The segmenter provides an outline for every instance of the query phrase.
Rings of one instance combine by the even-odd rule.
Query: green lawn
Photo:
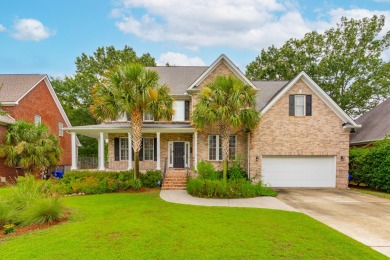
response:
[[[161,200],[157,191],[136,194],[122,193],[75,197],[67,197],[63,198],[65,205],[73,210],[70,221],[57,226],[16,237],[8,237],[0,241],[0,259],[273,259],[277,258],[288,259],[362,259],[386,259],[383,255],[301,213],[261,209],[206,207],[183,205],[168,203]]]

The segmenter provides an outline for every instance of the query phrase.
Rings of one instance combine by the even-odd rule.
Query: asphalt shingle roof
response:
[[[279,91],[290,81],[252,81],[252,82],[259,91],[257,94],[256,99],[256,104],[258,109],[260,110],[264,108]]]
[[[0,102],[15,102],[25,95],[30,89],[43,79],[47,75],[39,74],[0,74]]]
[[[170,93],[174,95],[182,95],[187,94],[187,88],[198,78],[199,78],[208,67],[206,66],[174,66],[168,67],[162,66],[160,67],[148,67],[148,69],[154,70],[158,72],[160,77],[159,82],[161,84],[167,84],[170,88]]]
[[[362,125],[363,128],[357,129],[355,133],[351,134],[350,143],[352,144],[368,142],[370,141],[384,139],[385,135],[390,134],[390,98],[389,98],[374,108],[364,114],[357,119],[355,123]]]

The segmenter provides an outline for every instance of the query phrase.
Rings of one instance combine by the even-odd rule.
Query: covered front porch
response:
[[[129,170],[134,168],[134,153],[132,147],[132,135],[130,125],[127,121],[122,123],[105,123],[97,125],[78,126],[65,129],[71,133],[72,145],[72,170],[83,168],[94,168],[100,170]],[[189,122],[171,123],[149,122],[143,124],[142,131],[143,136],[140,153],[140,170],[143,171],[156,169],[171,168],[179,169],[190,168],[195,168],[198,160],[197,156],[198,146],[198,134]],[[98,139],[98,153],[97,164],[89,163],[83,163],[82,158],[77,156],[76,134],[84,135]],[[108,144],[108,153],[105,155],[105,145]]]

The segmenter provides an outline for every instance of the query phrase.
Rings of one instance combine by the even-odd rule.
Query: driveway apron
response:
[[[370,247],[390,257],[390,200],[349,190],[327,189],[316,189],[288,188],[284,189],[277,189],[279,193],[277,198],[294,208],[337,230]]]

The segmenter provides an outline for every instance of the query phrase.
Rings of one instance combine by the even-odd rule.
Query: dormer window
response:
[[[154,117],[151,113],[147,112],[143,112],[143,121],[154,121]]]

